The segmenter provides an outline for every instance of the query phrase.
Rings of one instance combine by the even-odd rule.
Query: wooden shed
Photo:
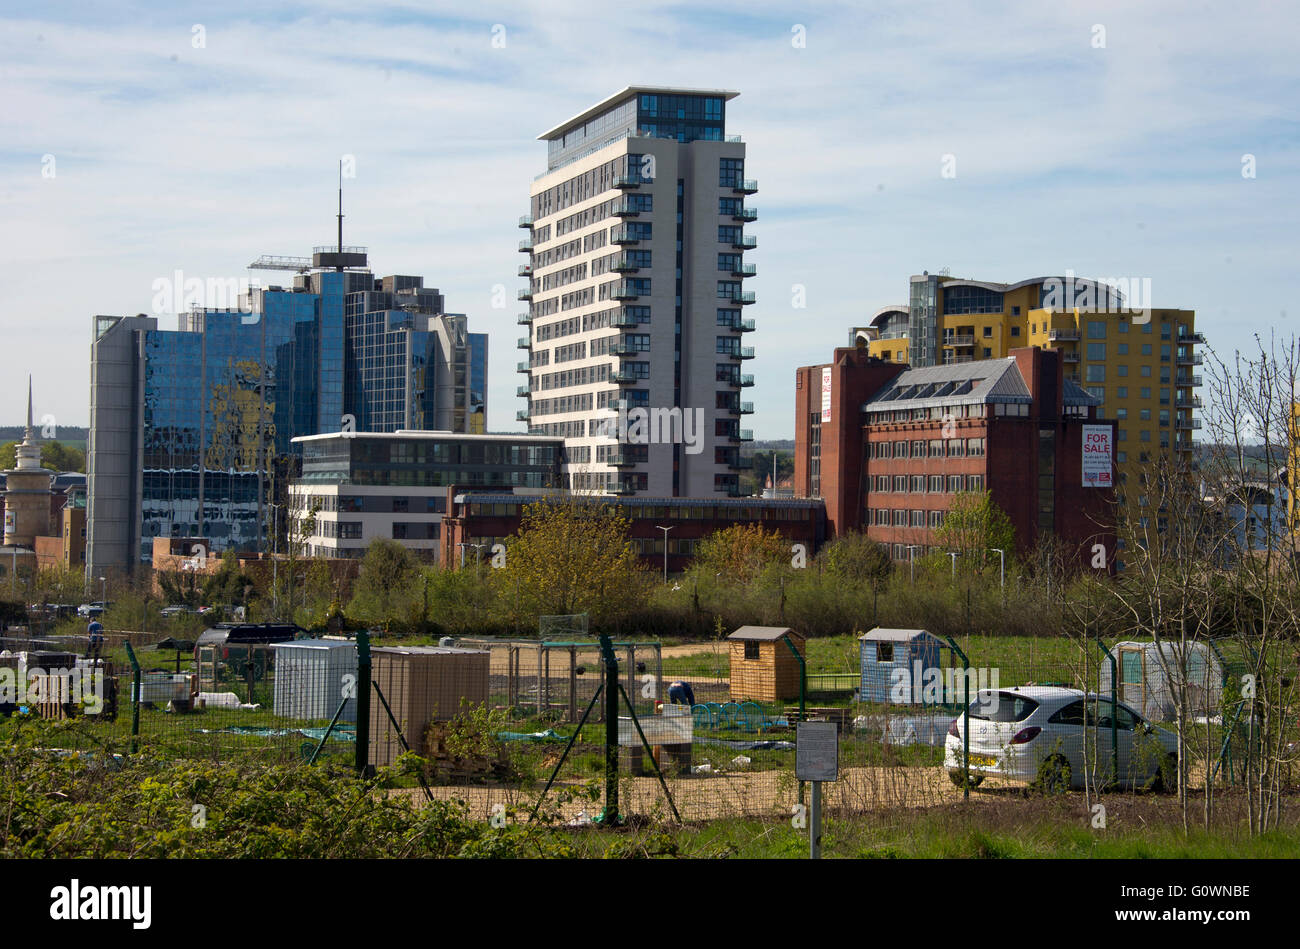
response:
[[[930,682],[932,693],[936,672],[942,685],[941,649],[945,648],[943,642],[925,629],[900,629],[878,627],[859,637],[861,672],[860,696],[862,701],[903,705],[926,704],[925,683]]]
[[[472,706],[488,702],[490,655],[489,651],[449,647],[376,647],[371,650],[373,679],[387,701],[410,748],[418,754],[426,755],[425,732],[430,721],[448,721],[460,712],[464,699]],[[369,763],[376,766],[390,765],[404,750],[378,694],[371,697],[369,718],[370,728]]]
[[[730,696],[733,701],[775,702],[798,698],[800,694],[801,665],[791,649],[791,644],[801,656],[805,655],[805,637],[788,627],[742,626],[729,635],[730,647]]]

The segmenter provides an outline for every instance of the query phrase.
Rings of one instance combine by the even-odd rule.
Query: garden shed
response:
[[[788,627],[742,626],[729,635],[730,649],[730,696],[732,701],[774,702],[800,698],[802,665],[794,650],[801,656],[805,656],[805,637]]]
[[[1176,720],[1176,704],[1179,682],[1185,680],[1189,716],[1213,716],[1220,712],[1224,674],[1222,663],[1206,643],[1189,643],[1186,647],[1174,642],[1123,641],[1111,648],[1119,669],[1118,700],[1148,719],[1157,722],[1170,722]],[[1111,665],[1103,660],[1100,670],[1099,691],[1106,696],[1111,692]]]
[[[310,639],[270,644],[274,654],[274,711],[276,715],[299,720],[331,720],[344,698],[345,689],[348,694],[339,721],[356,722],[357,651],[355,642],[342,639]]]
[[[401,729],[401,733],[412,750],[418,754],[425,754],[425,734],[429,722],[450,720],[460,712],[463,699],[473,706],[488,703],[490,654],[487,650],[440,647],[376,647],[371,650],[373,682],[379,687]],[[369,763],[378,766],[390,765],[404,750],[378,694],[371,697],[369,719]]]
[[[908,705],[935,704],[943,699],[943,692],[934,693],[934,683],[943,684],[941,660],[942,641],[925,629],[901,629],[877,627],[859,637],[861,670],[860,699],[865,702]],[[930,691],[925,689],[927,682],[931,684]]]

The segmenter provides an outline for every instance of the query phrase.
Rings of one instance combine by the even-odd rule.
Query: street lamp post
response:
[[[668,533],[674,526],[662,526],[656,525],[656,528],[664,532],[663,565],[663,580],[666,585],[668,576]]]
[[[107,600],[106,595],[106,577],[101,576],[99,579],[101,583],[101,606],[106,607]]]
[[[1006,593],[1005,582],[1005,553],[1004,549],[996,548],[990,548],[990,550],[999,553],[1000,561],[1000,587],[1005,604]]]
[[[951,559],[951,575],[953,580],[955,581],[955,566],[956,560],[960,553],[951,551],[947,553]]]
[[[914,569],[915,565],[915,557],[914,550],[921,549],[921,545],[908,545],[907,549],[909,553],[910,582],[914,585],[915,577],[915,573]]]

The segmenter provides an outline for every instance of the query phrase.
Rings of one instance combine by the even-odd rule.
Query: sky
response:
[[[0,332],[9,371],[0,374],[0,422],[21,421],[28,373],[34,376],[35,414],[65,426],[87,424],[92,317],[153,312],[156,281],[174,276],[284,283],[290,275],[247,271],[260,254],[303,256],[334,239],[338,159],[352,155],[356,175],[345,182],[345,243],[368,246],[375,274],[419,274],[490,340],[489,425],[493,431],[519,430],[516,365],[519,218],[547,154],[538,134],[630,84],[738,89],[727,109],[727,131],[747,141],[746,175],[757,180],[754,265],[753,346],[755,438],[792,438],[795,367],[823,362],[882,306],[906,301],[909,275],[927,271],[1005,282],[1052,274],[1150,279],[1154,307],[1192,309],[1211,349],[1226,356],[1258,334],[1295,334],[1300,312],[1283,289],[1294,276],[1300,203],[1298,8],[1284,3],[1055,2],[811,4],[654,2],[599,7],[586,3],[340,3],[109,5],[3,2],[0,18]]]

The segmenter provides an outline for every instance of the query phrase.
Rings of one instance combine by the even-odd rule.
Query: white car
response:
[[[1085,777],[1084,738],[1086,731],[1095,737],[1095,783],[1105,788],[1113,777],[1112,736],[1112,702],[1109,696],[1069,688],[1027,686],[979,692],[969,707],[970,730],[969,757],[969,785],[976,786],[988,775],[1037,784],[1047,790],[1083,789]],[[1121,703],[1117,711],[1119,785],[1131,788],[1175,789],[1177,778],[1177,739],[1175,734],[1144,721],[1136,712]],[[946,736],[944,767],[955,784],[962,786],[963,715],[956,717]]]

